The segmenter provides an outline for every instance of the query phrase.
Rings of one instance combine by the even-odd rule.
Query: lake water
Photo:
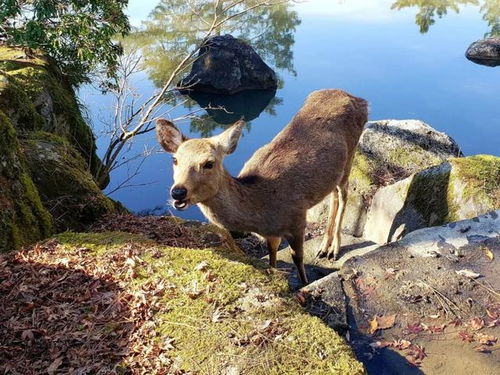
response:
[[[483,18],[485,10],[476,5],[459,5],[459,14],[448,8],[448,14],[440,18],[435,15],[435,22],[426,33],[421,33],[415,19],[419,9],[414,7],[397,10],[390,8],[395,1],[376,0],[356,1],[315,0],[296,5],[295,9],[300,20],[291,36],[293,40],[288,50],[293,56],[285,55],[276,70],[282,81],[270,108],[251,121],[235,153],[227,157],[225,165],[232,174],[237,174],[247,159],[261,146],[268,142],[286,125],[301,106],[306,96],[314,90],[325,88],[339,88],[368,100],[370,104],[370,119],[420,119],[455,139],[466,155],[482,153],[500,155],[500,67],[493,68],[474,64],[464,57],[465,50],[474,41],[481,38],[492,29]],[[136,212],[156,209],[155,213],[168,212],[168,192],[172,182],[171,157],[164,152],[153,154],[145,160],[140,173],[132,182],[132,186],[114,192],[111,197],[122,202],[129,209]],[[80,97],[89,110],[96,134],[102,130],[102,121],[108,120],[112,111],[111,97],[101,95],[90,87],[80,89]],[[135,24],[146,17],[156,1],[130,1],[130,13]],[[146,71],[133,78],[138,92],[146,97],[157,88]],[[133,144],[131,152],[157,146],[154,133],[149,133]],[[191,126],[188,120],[178,125],[190,137],[200,136],[200,126]],[[113,173],[109,192],[127,176],[127,167]],[[174,214],[185,218],[202,219],[201,214],[195,206],[186,211]],[[107,144],[106,139],[101,137],[97,140],[101,155]],[[181,107],[174,111],[174,117],[193,110]],[[489,0],[488,4],[493,8],[500,9],[498,2]]]

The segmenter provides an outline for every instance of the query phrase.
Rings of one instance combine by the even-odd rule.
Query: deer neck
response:
[[[257,182],[246,183],[234,178],[225,170],[218,193],[212,198],[198,205],[203,213],[211,222],[228,230],[246,232],[258,232],[259,221],[258,206],[258,194]]]

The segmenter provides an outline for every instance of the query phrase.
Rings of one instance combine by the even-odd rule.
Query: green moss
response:
[[[351,186],[352,186],[361,194],[368,193],[371,189],[374,183],[371,177],[372,163],[368,157],[364,153],[357,149],[354,159],[349,180]]]
[[[0,86],[0,107],[11,120],[15,126],[17,128],[21,130],[31,130],[42,129],[45,124],[43,117],[38,113],[30,98],[22,88],[18,86],[10,76],[0,73],[0,79],[2,79]]]
[[[423,149],[419,145],[415,144],[404,148],[395,148],[388,151],[388,162],[406,171],[406,176],[423,168],[437,165],[442,162],[442,158],[437,157],[427,150]]]
[[[467,200],[483,201],[494,210],[500,208],[500,158],[492,155],[476,155],[472,157],[451,159],[453,167],[453,178],[463,180],[465,187],[464,186],[463,198]]]
[[[342,338],[318,319],[307,314],[289,294],[287,282],[282,274],[270,269],[261,261],[251,260],[240,251],[232,246],[199,250],[159,246],[153,242],[138,236],[121,233],[84,234],[67,232],[56,237],[66,252],[74,252],[83,247],[99,264],[123,255],[124,249],[135,249],[134,278],[125,280],[119,275],[121,285],[133,294],[145,290],[161,281],[163,293],[155,295],[157,307],[148,319],[154,332],[149,336],[158,342],[173,340],[173,348],[167,352],[180,370],[191,371],[201,374],[221,374],[233,367],[238,369],[239,373],[264,374],[364,374],[363,366],[356,361],[350,348]],[[276,329],[274,333],[263,328],[270,325]],[[249,301],[256,304],[257,308],[248,308]],[[204,226],[202,230],[209,233],[213,229]],[[108,331],[117,327],[103,327]],[[200,269],[202,262],[206,266]]]
[[[15,130],[7,116],[0,109],[0,251],[11,250],[41,239],[51,234],[52,228],[50,216],[43,206],[36,188],[27,171],[24,158],[20,150]]]
[[[86,168],[85,162],[81,156],[67,140],[55,134],[38,131],[31,133],[26,133],[26,138],[22,143],[23,148],[31,173],[40,193],[44,204],[54,218],[55,227],[59,231],[71,229],[76,230],[81,230],[101,216],[106,213],[114,212],[115,208],[113,202],[103,194],[96,184],[92,176]]]
[[[26,58],[21,50],[0,47],[0,68],[3,60],[8,62],[8,69],[4,69],[4,81],[0,90],[0,108],[6,112],[9,117],[16,118],[15,125],[24,130],[42,130],[59,135],[67,139],[80,153],[86,162],[95,179],[105,186],[109,181],[107,174],[102,172],[102,164],[96,154],[95,140],[91,130],[83,118],[73,89],[56,68],[43,59],[39,58]]]
[[[463,158],[455,158],[439,166],[428,169],[414,175],[408,188],[405,205],[415,208],[421,216],[424,226],[439,225],[459,220],[471,218],[489,211],[500,208],[500,158],[489,155],[477,155]]]
[[[451,167],[449,163],[444,163],[443,165],[431,168],[427,170],[414,175],[408,189],[406,205],[411,205],[419,212],[424,222],[424,226],[434,226],[458,220],[455,203],[453,197],[453,187],[450,183],[450,175]]]

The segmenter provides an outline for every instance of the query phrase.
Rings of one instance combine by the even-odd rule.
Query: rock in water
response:
[[[489,66],[496,66],[500,65],[500,37],[496,37],[494,38],[488,38],[476,41],[470,45],[466,52],[466,58],[478,64]]]
[[[264,90],[277,88],[277,77],[275,73],[262,59],[253,48],[241,40],[228,35],[210,37],[200,48],[197,59],[193,64],[190,74],[178,83],[178,88],[201,92],[220,94],[232,94],[246,90]]]

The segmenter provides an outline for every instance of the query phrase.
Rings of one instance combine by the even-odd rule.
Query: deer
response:
[[[306,226],[306,211],[330,195],[330,204],[324,236],[316,256],[336,260],[340,249],[342,221],[348,195],[348,180],[356,149],[368,115],[367,101],[337,89],[326,89],[312,92],[290,123],[279,132],[271,142],[258,149],[244,165],[237,177],[232,177],[223,165],[224,158],[235,151],[245,125],[244,120],[239,120],[221,133],[208,138],[188,139],[172,122],[165,119],[157,119],[156,130],[158,141],[165,151],[172,154],[174,183],[170,191],[174,208],[182,211],[193,205],[197,205],[209,222],[230,231],[256,233],[267,240],[270,266],[276,268],[277,252],[283,238],[287,240],[291,250],[292,259],[297,269],[300,280],[305,286],[308,282],[304,264],[304,234]]]

